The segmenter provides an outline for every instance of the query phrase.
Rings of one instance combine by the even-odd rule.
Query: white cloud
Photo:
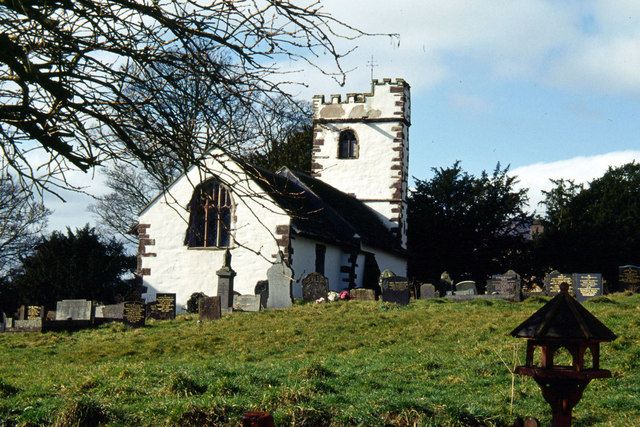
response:
[[[518,188],[528,188],[530,210],[540,212],[544,209],[537,204],[544,199],[542,191],[552,189],[552,184],[549,179],[571,179],[578,183],[588,183],[594,179],[602,176],[610,166],[615,167],[634,161],[640,161],[640,151],[618,151],[599,155],[574,157],[574,158],[546,163],[537,163],[516,168],[509,173],[519,178]]]

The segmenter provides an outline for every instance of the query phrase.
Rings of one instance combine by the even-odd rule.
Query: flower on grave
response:
[[[316,304],[323,303],[325,302],[325,298],[323,297],[318,298],[315,302]]]
[[[349,300],[350,298],[350,296],[349,291],[345,290],[344,290],[340,292],[339,299],[342,300]]]
[[[330,291],[328,294],[327,299],[329,302],[333,302],[338,300],[339,296],[337,292],[333,291]]]

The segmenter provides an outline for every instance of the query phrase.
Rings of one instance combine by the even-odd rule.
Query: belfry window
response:
[[[358,157],[358,143],[354,131],[350,130],[343,130],[339,136],[339,141],[338,158],[343,159],[352,159]]]
[[[184,244],[190,247],[228,247],[230,243],[230,236],[232,209],[232,203],[230,193],[225,187],[215,180],[209,180],[196,187],[188,207],[190,213],[189,224]]]

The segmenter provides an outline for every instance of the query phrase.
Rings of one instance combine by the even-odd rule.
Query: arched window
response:
[[[358,158],[358,143],[354,131],[350,130],[343,130],[339,136],[339,141],[338,158],[345,159]]]
[[[209,180],[196,187],[188,207],[190,214],[189,225],[185,239],[185,244],[189,247],[228,247],[230,244],[230,236],[232,203],[229,191],[216,180]]]

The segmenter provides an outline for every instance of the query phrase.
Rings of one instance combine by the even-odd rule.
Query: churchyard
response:
[[[71,333],[65,332],[0,334],[0,397],[0,417],[6,425],[26,425],[55,423],[60,426],[91,421],[114,425],[238,425],[244,413],[252,409],[271,412],[278,425],[511,425],[516,417],[532,416],[548,424],[550,413],[534,380],[510,374],[515,364],[523,364],[525,344],[507,334],[550,298],[538,295],[517,303],[498,298],[481,298],[459,301],[453,298],[411,299],[408,305],[362,300],[298,304],[286,309],[227,313],[215,321],[199,321],[197,314],[178,315],[175,320],[148,320],[143,328],[130,328],[121,323],[109,323]],[[619,336],[614,342],[602,345],[601,365],[613,373],[612,379],[591,382],[574,413],[574,425],[634,425],[640,417],[640,364],[640,295],[613,294],[588,300],[584,305]],[[404,290],[396,283],[391,290],[396,294]]]

